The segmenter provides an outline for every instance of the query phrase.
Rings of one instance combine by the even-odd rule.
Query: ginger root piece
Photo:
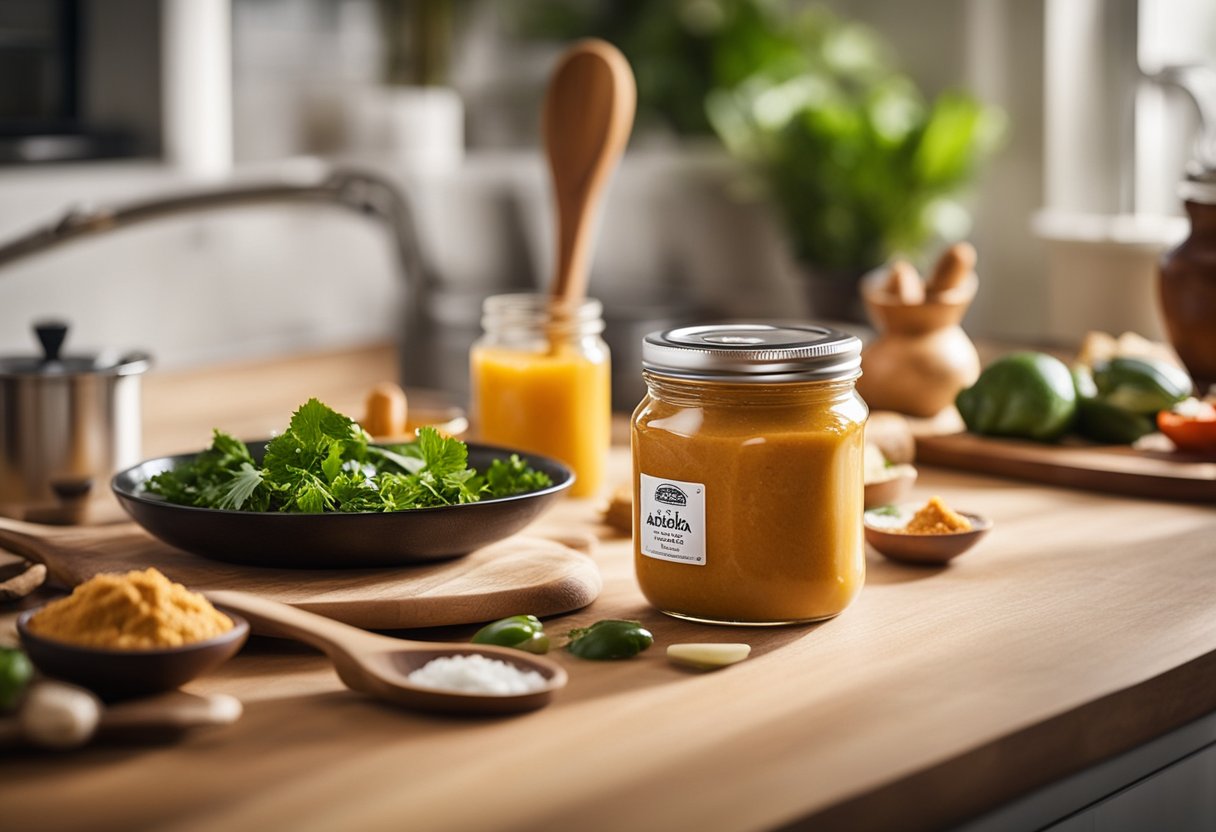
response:
[[[959,242],[948,247],[939,258],[927,286],[927,293],[930,297],[959,287],[974,269],[977,261],[976,249],[969,242]]]
[[[618,531],[628,535],[632,533],[633,511],[633,493],[631,485],[623,485],[614,490],[603,513],[603,522]]]
[[[925,287],[916,268],[906,261],[898,260],[891,264],[890,272],[884,286],[886,292],[896,297],[901,304],[908,305],[918,305],[924,302],[925,296]]]
[[[1075,362],[1091,368],[1117,357],[1139,358],[1164,362],[1185,370],[1170,345],[1149,340],[1134,332],[1125,332],[1117,337],[1101,331],[1089,331],[1085,336]]]

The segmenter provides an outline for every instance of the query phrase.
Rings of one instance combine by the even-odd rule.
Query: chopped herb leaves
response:
[[[530,467],[516,455],[493,461],[483,475],[468,466],[468,447],[458,439],[444,436],[432,427],[420,428],[416,442],[388,447],[370,445],[370,437],[355,421],[312,398],[294,413],[288,429],[270,441],[260,467],[243,442],[216,429],[211,447],[190,462],[151,477],[146,490],[174,503],[200,507],[253,511],[316,513],[330,511],[353,512],[383,512],[463,504],[544,489],[553,483],[547,475]]]

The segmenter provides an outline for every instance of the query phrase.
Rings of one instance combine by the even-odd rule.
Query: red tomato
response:
[[[1203,453],[1216,453],[1216,408],[1205,402],[1199,407],[1184,413],[1172,411],[1162,411],[1158,413],[1157,421],[1158,429],[1171,440],[1179,450]]]

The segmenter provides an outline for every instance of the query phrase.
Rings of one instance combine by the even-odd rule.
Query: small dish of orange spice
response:
[[[77,586],[72,594],[20,615],[17,622],[18,635],[31,661],[42,673],[82,685],[108,701],[171,690],[214,668],[238,652],[249,633],[249,624],[237,614],[215,608],[206,597],[174,582],[153,568],[125,573],[99,574]]]
[[[930,535],[950,534],[971,531],[974,526],[968,517],[959,513],[948,507],[940,497],[933,495],[912,517],[903,528],[895,530],[905,534]]]
[[[948,506],[942,498],[934,495],[922,506],[914,510],[906,507],[888,506],[867,511],[864,516],[865,535],[868,543],[881,554],[895,560],[920,564],[943,564],[969,550],[992,526],[992,522],[979,515],[957,511]]]

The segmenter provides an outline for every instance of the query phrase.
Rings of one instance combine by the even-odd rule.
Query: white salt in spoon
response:
[[[238,591],[219,590],[205,593],[212,602],[242,614],[257,634],[295,639],[317,648],[329,656],[342,682],[352,689],[395,704],[429,711],[476,714],[503,714],[532,710],[548,705],[556,691],[565,686],[568,678],[564,669],[550,660],[505,647],[459,643],[420,642],[379,635],[283,604]],[[535,671],[545,679],[545,686],[537,690],[518,694],[491,694],[424,687],[408,680],[410,674],[437,657],[479,655],[507,662],[522,671]]]

